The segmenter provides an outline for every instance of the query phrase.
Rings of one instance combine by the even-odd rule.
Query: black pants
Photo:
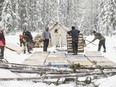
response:
[[[49,39],[45,39],[44,42],[43,51],[47,51],[47,50],[49,43]]]
[[[20,46],[21,48],[23,43],[23,47],[25,43],[24,43],[22,39],[19,39],[20,43]]]
[[[78,40],[74,40],[73,39],[72,44],[73,53],[76,54],[78,53]]]
[[[31,48],[29,45],[30,42],[27,42],[27,52],[30,53],[32,52],[30,52]]]
[[[101,49],[101,45],[102,47],[103,45],[104,51],[106,51],[105,40],[104,38],[104,40],[100,40],[98,46],[98,51],[102,50]]]
[[[0,51],[1,49],[0,55],[0,59],[3,59],[4,57],[4,46],[0,46]]]

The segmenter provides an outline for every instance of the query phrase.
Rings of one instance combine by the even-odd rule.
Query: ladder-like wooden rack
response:
[[[84,52],[84,41],[83,34],[81,33],[79,34],[78,47],[78,52]],[[67,49],[68,53],[73,53],[72,44],[72,38],[68,33],[67,36]]]

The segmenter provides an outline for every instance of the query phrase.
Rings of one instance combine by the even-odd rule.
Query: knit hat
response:
[[[94,33],[96,33],[96,31],[91,32]]]
[[[20,39],[23,37],[21,33],[19,36]]]

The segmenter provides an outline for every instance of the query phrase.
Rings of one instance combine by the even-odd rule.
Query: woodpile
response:
[[[43,43],[42,36],[38,34],[34,37],[35,47],[42,47],[43,46],[42,41]]]

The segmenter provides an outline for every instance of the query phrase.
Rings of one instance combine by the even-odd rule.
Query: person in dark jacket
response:
[[[49,45],[49,41],[51,38],[51,33],[49,32],[49,28],[48,26],[42,34],[43,42],[43,51],[47,51],[47,49]]]
[[[30,48],[28,44],[30,40],[28,36],[20,34],[19,36],[20,46],[21,48],[23,44],[24,50],[24,54],[26,53],[26,49],[27,47],[27,51],[30,55],[31,51],[30,53]]]
[[[35,44],[33,40],[33,37],[30,31],[26,30],[24,30],[23,33],[23,35],[27,36],[29,40],[28,42],[28,46],[31,52],[32,49],[33,51],[34,44]]]
[[[33,41],[33,38],[31,32],[27,31],[29,30],[24,30],[23,33],[23,35],[25,35],[29,37],[30,41]]]
[[[102,50],[101,49],[101,46],[103,46],[104,50],[103,52],[106,52],[105,39],[105,38],[101,33],[97,33],[96,31],[91,32],[93,33],[95,37],[94,38],[90,43],[91,43],[98,39],[99,41],[98,47],[98,51]]]
[[[0,48],[1,50],[0,55],[0,59],[3,59],[4,57],[4,49],[6,44],[5,41],[5,37],[2,29],[0,29]]]
[[[75,30],[75,26],[72,26],[72,30],[67,32],[69,34],[72,36],[72,47],[74,55],[77,55],[78,51],[78,38],[80,31],[76,29]]]

